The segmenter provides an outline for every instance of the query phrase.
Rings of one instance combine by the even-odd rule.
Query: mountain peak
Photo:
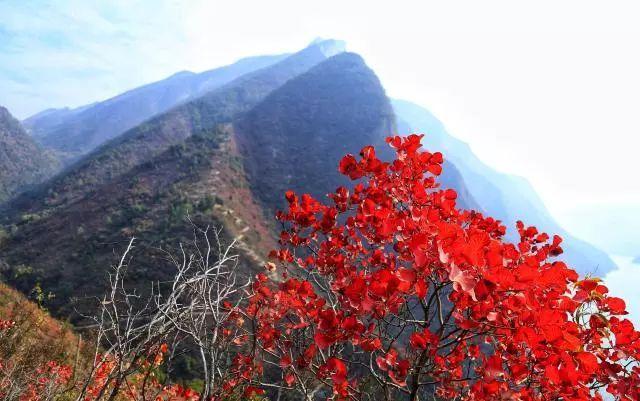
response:
[[[311,42],[308,47],[317,47],[327,58],[336,55],[340,53],[346,52],[346,42],[341,40],[331,39],[326,39],[318,37]]]
[[[175,73],[171,75],[168,79],[181,77],[192,76],[197,74],[195,73],[187,70],[183,70]]]
[[[7,108],[4,107],[0,105],[0,118],[4,118],[11,117],[11,115]]]
[[[0,129],[2,129],[3,133],[12,135],[17,135],[17,132],[22,130],[19,121],[10,113],[8,109],[0,105]]]
[[[353,53],[341,52],[287,82],[268,96],[251,110],[234,121],[235,138],[243,158],[244,167],[255,198],[259,200],[269,215],[284,206],[282,193],[290,189],[300,193],[308,193],[320,199],[348,181],[338,171],[337,166],[342,156],[347,153],[357,151],[367,144],[382,145],[384,137],[392,133],[393,114],[384,90],[375,73],[368,68],[360,56]]]

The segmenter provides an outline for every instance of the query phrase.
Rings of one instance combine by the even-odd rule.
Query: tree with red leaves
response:
[[[398,157],[389,164],[378,159],[373,147],[363,147],[359,158],[347,154],[340,163],[339,171],[358,183],[350,190],[341,186],[329,197],[333,200],[329,206],[305,194],[286,193],[289,209],[276,215],[283,227],[278,250],[271,252],[275,262],[267,265],[279,278],[277,284],[265,274],[259,275],[244,313],[249,319],[247,366],[279,370],[279,380],[262,379],[262,386],[294,391],[308,400],[601,400],[605,392],[617,400],[640,400],[640,334],[625,317],[625,302],[610,295],[598,278],[582,278],[558,258],[561,240],[518,223],[519,243],[508,243],[504,238],[506,229],[500,222],[474,211],[458,210],[455,190],[440,188],[435,178],[442,172],[443,155],[420,150],[422,135],[387,138]]]

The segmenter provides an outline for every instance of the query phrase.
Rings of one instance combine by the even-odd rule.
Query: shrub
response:
[[[340,163],[340,172],[359,182],[349,190],[343,186],[330,195],[333,204],[325,205],[305,194],[286,193],[289,209],[277,215],[284,228],[280,236],[281,248],[271,253],[277,264],[268,264],[285,280],[277,283],[260,274],[245,312],[256,329],[249,340],[254,367],[278,366],[281,378],[270,385],[308,397],[310,390],[336,400],[491,400],[602,400],[601,389],[617,400],[640,400],[640,334],[626,318],[625,301],[611,296],[599,278],[582,278],[555,256],[561,255],[561,240],[518,222],[519,243],[505,242],[505,226],[477,212],[457,209],[455,191],[437,186],[443,155],[420,150],[421,136],[412,135],[387,139],[398,155],[391,163],[380,162],[371,146],[363,148],[359,158],[347,154]]]

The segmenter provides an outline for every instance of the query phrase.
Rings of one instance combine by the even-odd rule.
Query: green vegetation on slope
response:
[[[58,166],[57,161],[50,155],[44,152],[26,133],[18,121],[10,114],[6,108],[0,106],[0,204],[16,194],[32,186],[40,183],[53,174]]]
[[[238,239],[247,273],[262,263],[252,250],[265,252],[272,242],[268,230],[261,225],[262,214],[248,200],[248,185],[243,183],[243,172],[227,129],[219,127],[170,148],[157,157],[87,194],[78,202],[62,206],[49,213],[32,214],[7,228],[9,234],[0,246],[4,278],[26,294],[38,286],[55,295],[47,303],[56,314],[69,315],[88,304],[86,297],[98,296],[104,287],[107,271],[132,236],[139,238],[134,254],[135,263],[130,274],[131,282],[142,291],[149,288],[152,282],[165,279],[174,271],[163,250],[175,248],[180,242],[190,241],[191,232],[188,217],[198,226],[212,226],[222,229],[222,239],[226,244]]]
[[[265,254],[272,243],[272,233],[264,227],[262,211],[252,203],[248,184],[244,180],[244,166],[236,153],[229,123],[238,113],[247,111],[274,90],[293,77],[306,71],[327,57],[320,44],[311,46],[272,66],[244,76],[221,88],[148,121],[104,145],[40,189],[15,199],[6,210],[0,252],[0,263],[4,263],[3,277],[25,293],[38,285],[56,296],[49,302],[52,312],[68,315],[102,290],[106,271],[132,235],[140,238],[134,256],[137,261],[131,275],[133,285],[145,287],[151,282],[165,278],[168,266],[163,248],[174,246],[189,239],[192,231],[186,221],[188,215],[197,225],[210,225],[223,229],[222,239],[228,243],[239,238],[247,273],[262,262],[257,255]]]

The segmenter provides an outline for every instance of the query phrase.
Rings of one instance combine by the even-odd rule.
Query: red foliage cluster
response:
[[[0,319],[0,332],[2,332],[10,329],[15,326],[15,322],[11,320],[4,320]]]
[[[4,375],[0,382],[0,399],[14,399],[20,401],[42,401],[62,399],[80,399],[84,401],[101,400],[107,398],[112,399],[111,395],[114,385],[109,376],[118,364],[117,360],[107,355],[97,357],[93,367],[93,373],[86,381],[82,376],[87,372],[81,371],[74,372],[71,366],[52,361],[46,363],[32,372],[24,388],[11,379],[11,374]],[[163,385],[157,378],[154,370],[162,364],[167,348],[165,346],[151,352],[148,359],[141,362],[136,373],[127,378],[126,384],[115,399],[125,401],[149,400],[160,401],[195,401],[200,399],[199,393],[179,385]],[[12,366],[3,365],[0,359],[0,373],[3,369],[12,370]]]
[[[599,400],[603,390],[620,400],[640,400],[640,334],[625,316],[625,304],[621,299],[609,296],[607,288],[596,278],[580,278],[577,273],[555,257],[562,252],[559,239],[518,223],[519,243],[505,242],[505,227],[498,221],[474,211],[460,211],[456,206],[456,191],[440,188],[435,179],[442,171],[443,155],[420,150],[422,135],[388,138],[398,157],[390,163],[380,162],[371,146],[363,148],[358,158],[348,154],[340,163],[340,171],[354,180],[360,180],[351,191],[341,186],[331,195],[332,205],[325,205],[306,194],[286,193],[289,209],[277,215],[284,228],[280,237],[281,247],[270,255],[280,262],[282,282],[277,287],[264,275],[258,276],[247,312],[256,328],[254,356],[256,363],[267,361],[282,368],[283,385],[308,393],[313,379],[332,389],[335,399],[365,399],[364,394],[379,390],[385,399],[394,399],[396,394],[414,401],[434,392],[443,399],[496,400]]]
[[[35,376],[24,392],[20,396],[20,401],[39,401],[52,398],[63,386],[67,385],[72,375],[72,371],[71,366],[61,365],[54,361],[51,361],[36,370]]]

